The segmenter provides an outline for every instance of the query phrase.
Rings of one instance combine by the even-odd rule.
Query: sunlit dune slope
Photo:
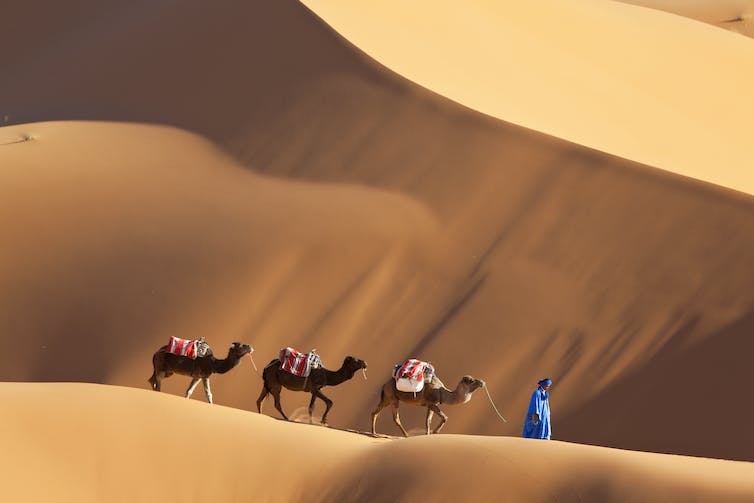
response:
[[[665,11],[694,19],[754,38],[754,0],[619,0],[627,3]]]
[[[303,2],[349,41],[392,70],[440,94],[495,117],[643,163],[754,194],[754,175],[751,169],[754,97],[748,90],[754,88],[754,41],[684,18],[657,11],[605,0],[516,2],[476,2],[470,5],[447,1],[387,2],[355,2],[343,0],[307,0]]]
[[[4,455],[0,458],[5,498],[18,501],[98,502],[103,501],[218,501],[233,502],[288,501],[397,502],[428,498],[439,501],[490,499],[497,501],[710,501],[729,502],[750,500],[754,495],[754,467],[747,463],[639,453],[556,442],[546,443],[520,439],[455,435],[404,440],[384,440],[320,427],[282,422],[257,414],[134,389],[86,384],[55,384],[1,383],[0,397],[6,406],[0,414],[0,433]]]
[[[753,194],[754,182],[748,164],[754,127],[749,119],[754,113],[754,41],[685,18],[621,3],[598,0],[566,4],[552,0],[465,5],[449,2],[354,2],[309,0],[304,2],[356,46],[402,76],[486,114],[617,155]],[[159,3],[142,0],[126,3],[78,0],[63,7],[51,0],[38,4],[13,3],[4,14],[8,27],[0,36],[4,79],[0,80],[0,121],[7,123],[57,119],[135,120],[171,124],[204,134],[242,154],[258,154],[263,145],[329,143],[325,163],[350,151],[339,171],[355,170],[362,156],[352,152],[376,127],[412,131],[410,122],[386,119],[378,112],[387,104],[400,109],[436,106],[406,95],[417,90],[382,70],[326,29],[294,0],[276,2],[220,0],[210,7],[202,2]],[[422,147],[425,142],[411,134],[392,149]],[[291,170],[297,159],[291,154],[276,161]],[[282,116],[295,120],[296,128],[277,126]]]
[[[56,384],[2,383],[0,393],[12,410],[4,408],[0,416],[3,451],[0,464],[5,480],[4,495],[7,500],[85,502],[118,501],[300,501],[312,483],[316,483],[322,474],[337,474],[337,469],[352,451],[361,451],[376,440],[324,428],[313,429],[230,408],[199,403],[168,395],[127,388],[86,384]]]

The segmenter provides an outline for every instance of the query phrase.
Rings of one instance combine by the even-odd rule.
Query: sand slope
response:
[[[751,37],[754,36],[754,1],[750,0],[621,0],[623,2],[655,9],[661,10],[691,18]]]
[[[735,401],[743,418],[754,409],[731,384],[747,373],[754,304],[754,203],[742,184],[728,190],[641,165],[478,114],[411,84],[367,59],[296,2],[223,2],[206,11],[199,2],[166,3],[136,2],[117,14],[98,2],[80,2],[85,19],[70,12],[15,4],[8,13],[11,29],[4,31],[2,47],[21,47],[3,63],[2,112],[12,122],[74,118],[162,123],[201,133],[202,137],[163,127],[97,123],[34,123],[0,128],[0,233],[0,338],[9,350],[0,357],[0,380],[81,380],[146,388],[152,352],[171,335],[206,336],[220,355],[234,339],[255,344],[258,364],[275,356],[280,346],[317,347],[332,368],[350,353],[370,362],[370,381],[355,380],[326,392],[336,403],[330,417],[333,426],[365,428],[380,384],[394,364],[411,355],[433,360],[442,379],[451,386],[467,372],[485,380],[511,423],[500,424],[481,395],[449,412],[447,432],[518,435],[523,411],[535,380],[547,373],[559,383],[553,396],[556,438],[657,451],[753,460],[754,438],[742,437],[719,409]],[[717,136],[707,143],[679,115],[666,129],[683,136],[683,159],[702,159],[707,145],[734,153],[705,166],[739,170],[740,123],[713,123]],[[252,410],[260,382],[246,363],[212,382],[219,404]],[[746,96],[727,86],[748,81],[744,73],[715,87],[715,97]],[[656,127],[665,108],[662,101],[634,130]],[[747,54],[748,46],[721,31],[734,59]],[[669,393],[662,385],[680,378],[705,386]],[[307,397],[287,393],[283,404],[290,413],[308,404]],[[685,418],[682,428],[657,428],[657,416]],[[188,380],[175,377],[166,383],[167,393],[181,394]],[[413,429],[421,425],[421,411],[405,411],[404,422]],[[583,118],[584,127],[609,137],[602,122]],[[394,431],[386,413],[379,421],[380,432]],[[50,30],[54,18],[67,28]]]
[[[754,86],[754,41],[663,12],[602,0],[568,4],[553,1],[462,6],[446,2],[414,2],[410,9],[397,2],[317,2],[304,2],[352,43],[389,68],[431,90],[492,116],[627,158],[753,194],[754,181],[746,164],[751,155],[753,99],[746,90]],[[0,82],[0,122],[13,123],[55,119],[113,119],[166,123],[197,131],[240,152],[259,155],[261,133],[267,147],[295,144],[323,145],[336,157],[354,141],[363,146],[365,133],[384,123],[377,105],[405,108],[417,101],[404,96],[415,89],[377,68],[333,35],[295,1],[271,2],[222,0],[209,8],[195,0],[179,3],[130,2],[127,7],[113,2],[78,0],[66,10],[48,0],[33,7],[14,3],[5,14],[9,27],[0,37],[1,46],[11,48],[3,62],[6,79]],[[282,116],[296,121],[296,129],[275,127]],[[291,172],[295,158],[290,154],[277,160]],[[392,128],[408,128],[410,124],[397,119]],[[693,154],[686,147],[689,138],[695,138]],[[401,141],[410,145],[418,142],[410,137]]]
[[[749,201],[712,192],[701,199],[697,189],[638,170],[572,167],[557,176],[545,167],[526,163],[536,177],[509,183],[511,199],[501,199],[497,192],[476,187],[474,205],[450,219],[407,197],[359,187],[271,180],[254,175],[196,136],[165,128],[97,123],[43,123],[2,129],[9,141],[26,136],[31,140],[3,145],[3,220],[2,329],[7,347],[2,367],[5,380],[82,380],[146,387],[152,352],[173,334],[191,337],[207,336],[218,354],[234,339],[254,344],[259,364],[276,355],[279,346],[318,347],[332,369],[349,353],[368,360],[373,381],[355,381],[328,391],[337,404],[331,419],[335,425],[365,428],[379,385],[393,363],[411,354],[431,359],[449,386],[467,372],[487,380],[509,416],[524,408],[532,377],[548,372],[557,378],[558,437],[630,447],[749,459],[751,445],[734,433],[719,433],[725,419],[708,399],[662,394],[655,384],[686,369],[686,356],[702,343],[718,348],[725,365],[713,366],[705,378],[721,401],[732,399],[737,391],[728,385],[748,369],[741,346],[724,342],[749,331],[750,277],[745,266],[752,234]],[[451,413],[448,431],[516,434],[521,423],[500,424],[482,397]],[[251,409],[261,384],[245,361],[237,370],[213,380],[217,402]],[[613,382],[624,382],[629,391],[613,398],[632,405],[631,394],[647,384],[658,393],[644,393],[633,418],[612,415],[598,394]],[[657,412],[668,409],[668,414],[688,414],[687,428],[670,433],[651,427]],[[289,412],[307,403],[306,396],[287,393],[284,402]],[[661,358],[678,360],[651,375],[639,370]],[[166,391],[180,394],[188,381],[180,376],[167,381]],[[420,427],[419,411],[405,411],[408,426]],[[505,187],[503,174],[487,173],[489,179]],[[392,431],[388,417],[380,418],[381,431]],[[591,421],[569,420],[569,414],[587,414]],[[619,180],[622,190],[599,196]],[[721,329],[741,317],[728,336]],[[637,416],[649,424],[636,430]],[[581,208],[581,197],[593,202]],[[715,255],[705,252],[714,243]]]
[[[125,362],[134,368],[127,378],[133,385],[142,386],[151,370],[151,354],[174,333],[194,338],[206,333],[220,356],[232,339],[251,340],[268,354],[276,354],[281,333],[310,333],[328,305],[392,254],[410,256],[436,224],[425,207],[402,196],[359,187],[317,185],[266,179],[242,169],[220,151],[197,136],[163,127],[89,123],[41,123],[23,127],[9,127],[1,130],[8,141],[28,135],[29,141],[3,144],[2,222],[3,236],[2,275],[3,332],[12,348],[4,357],[3,378],[26,380],[66,379],[111,382]],[[296,318],[275,303],[283,295],[296,308]],[[261,330],[278,335],[265,346],[255,333]],[[317,301],[308,306],[303,300],[316,294]],[[288,320],[283,331],[279,317]]]
[[[163,394],[125,388],[84,384],[45,384],[7,383],[0,385],[0,397],[7,406],[0,415],[0,433],[5,452],[16,452],[15,457],[2,456],[0,467],[5,476],[4,493],[10,499],[29,501],[154,501],[175,500],[240,502],[247,501],[411,501],[420,496],[440,501],[491,499],[498,501],[706,501],[746,501],[754,497],[754,464],[629,452],[557,442],[543,443],[514,438],[450,436],[389,441],[320,427],[287,423],[244,411],[194,402]]]
[[[754,41],[688,19],[617,2],[594,0],[566,3],[554,0],[531,2],[484,2],[468,5],[451,2],[413,2],[409,8],[399,1],[371,2],[308,0],[303,2],[352,43],[395,72],[460,103],[493,116],[633,160],[754,194],[754,178],[748,164],[752,154],[754,99],[746,90],[754,86]],[[693,149],[687,148],[689,139],[694,138]]]

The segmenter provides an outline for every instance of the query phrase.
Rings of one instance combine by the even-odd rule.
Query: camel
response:
[[[175,373],[193,378],[185,394],[186,399],[190,397],[200,380],[202,381],[208,402],[213,403],[209,380],[210,375],[214,373],[223,374],[229,371],[238,365],[242,357],[252,352],[251,345],[234,342],[229,349],[227,357],[221,360],[216,359],[210,350],[206,356],[194,359],[184,356],[175,355],[167,352],[167,346],[161,347],[153,356],[153,373],[149,380],[153,390],[161,391],[161,381]]]
[[[426,426],[426,434],[430,435],[430,426],[434,412],[439,415],[441,422],[431,433],[437,434],[445,424],[448,417],[438,408],[442,404],[453,405],[465,403],[469,401],[473,392],[485,385],[484,381],[476,379],[467,375],[462,378],[455,390],[451,391],[447,389],[441,381],[435,376],[426,384],[422,390],[416,393],[397,391],[395,379],[391,379],[382,386],[380,401],[377,407],[372,413],[372,434],[376,436],[376,421],[379,414],[387,405],[392,405],[393,417],[394,421],[401,431],[405,438],[409,435],[401,423],[398,410],[401,401],[410,405],[427,407]]]
[[[265,368],[263,372],[263,388],[257,400],[258,413],[262,413],[262,403],[268,394],[272,394],[275,407],[285,420],[289,420],[281,408],[280,394],[283,387],[292,391],[303,391],[312,394],[308,410],[310,424],[311,422],[315,399],[319,398],[326,403],[326,409],[323,415],[321,423],[327,426],[327,416],[334,403],[320,391],[324,386],[335,386],[351,379],[356,372],[361,369],[366,370],[368,365],[363,360],[357,359],[352,356],[346,356],[339,370],[333,371],[321,367],[312,369],[308,377],[301,377],[280,369],[280,359],[272,360]]]

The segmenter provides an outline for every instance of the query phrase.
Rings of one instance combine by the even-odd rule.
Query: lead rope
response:
[[[507,423],[508,422],[506,418],[501,415],[496,406],[491,396],[487,387],[486,382],[482,385],[486,392],[490,402],[494,410],[500,419]]]
[[[252,356],[251,353],[247,353],[250,359],[255,372],[260,378],[264,379],[263,377],[259,372],[256,366]]]

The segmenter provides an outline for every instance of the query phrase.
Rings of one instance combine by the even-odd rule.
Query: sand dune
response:
[[[321,427],[314,435],[306,427],[280,422],[264,416],[134,389],[83,384],[46,384],[8,383],[1,386],[3,398],[14,405],[14,411],[3,410],[3,444],[8,451],[18,453],[18,457],[3,456],[0,462],[6,478],[5,497],[26,501],[155,501],[176,499],[194,501],[297,501],[308,486],[304,481],[315,482],[320,474],[334,472],[350,451],[376,441],[360,435],[347,435]],[[298,450],[296,446],[304,446],[303,454],[316,453],[316,463],[290,456]]]
[[[655,9],[661,10],[702,21],[725,29],[751,37],[754,37],[754,1],[749,0],[626,0],[621,0],[623,2]]]
[[[2,221],[3,236],[2,279],[3,331],[12,350],[3,366],[3,379],[32,380],[60,379],[111,382],[124,362],[133,367],[127,381],[141,387],[150,372],[151,354],[174,333],[196,338],[202,334],[222,345],[237,339],[254,339],[256,346],[272,356],[285,336],[315,335],[318,317],[339,295],[390,260],[390,256],[406,256],[409,261],[436,224],[429,210],[406,197],[364,188],[271,180],[242,169],[216,148],[195,136],[165,127],[87,123],[40,123],[1,130],[9,140],[27,134],[32,140],[3,146]],[[277,335],[267,342],[259,341],[258,330]],[[279,297],[285,297],[287,308],[280,312]],[[313,295],[318,300],[310,306],[305,300]]]
[[[4,60],[5,79],[0,82],[0,120],[10,124],[53,119],[95,119],[152,122],[173,125],[201,133],[226,146],[258,170],[272,164],[285,172],[314,176],[313,170],[322,162],[342,176],[358,176],[358,165],[370,163],[359,150],[373,131],[410,130],[416,106],[431,117],[449,105],[426,99],[426,93],[378,67],[333,35],[296,2],[218,1],[211,9],[194,0],[178,4],[138,1],[124,7],[114,3],[79,0],[67,10],[48,0],[34,7],[14,3],[5,14],[9,27],[0,37],[2,47],[15,47]],[[654,10],[601,0],[569,4],[547,2],[454,7],[451,3],[415,2],[408,9],[400,3],[305,2],[354,45],[401,75],[465,105],[495,117],[640,162],[752,194],[754,183],[747,162],[750,157],[754,100],[746,90],[754,86],[754,43],[749,39]],[[296,156],[276,153],[287,148],[316,150],[303,174]],[[390,141],[406,149],[427,148],[421,134]],[[380,150],[384,156],[405,151],[396,146]],[[696,138],[692,155],[687,147],[688,138]],[[437,130],[430,143],[447,136]],[[83,19],[72,13],[88,12]]]
[[[279,346],[317,347],[333,369],[347,353],[368,360],[373,378],[330,390],[335,403],[332,424],[365,429],[381,380],[387,378],[392,364],[412,354],[432,360],[449,386],[469,372],[488,381],[499,402],[513,415],[524,407],[532,376],[547,373],[558,377],[559,439],[749,460],[751,445],[733,432],[719,433],[725,420],[711,402],[687,400],[685,395],[666,396],[655,384],[685,368],[687,355],[706,343],[718,348],[726,365],[712,368],[705,378],[722,402],[736,397],[736,389],[728,386],[749,368],[744,354],[734,342],[750,329],[751,269],[746,269],[752,236],[751,202],[734,194],[721,194],[635,167],[603,164],[606,157],[583,151],[567,172],[555,174],[548,166],[556,156],[574,156],[573,146],[554,142],[546,159],[529,156],[518,168],[530,173],[487,173],[476,183],[505,188],[509,198],[479,185],[469,196],[472,204],[451,218],[414,199],[362,187],[265,179],[250,173],[198,137],[166,128],[96,123],[45,123],[3,128],[7,138],[28,137],[32,140],[3,146],[3,220],[2,329],[8,349],[2,367],[4,380],[80,380],[146,387],[152,352],[172,335],[207,337],[219,354],[235,339],[254,344],[260,364],[277,355]],[[517,434],[519,420],[503,426],[482,397],[450,413],[449,432]],[[261,384],[247,364],[214,382],[217,402],[251,410]],[[628,390],[613,398],[630,405],[638,392],[644,405],[624,416],[612,416],[601,394],[618,382]],[[651,425],[658,411],[687,416],[686,427],[673,432],[634,428],[638,418]],[[283,401],[289,412],[307,404],[307,396],[288,393]],[[182,394],[187,379],[178,377],[168,380],[165,391]],[[421,426],[420,411],[406,411],[408,427]],[[646,375],[643,371],[669,358],[678,363]],[[381,431],[394,427],[383,416]],[[587,413],[592,422],[574,420]]]
[[[496,497],[501,473],[510,474],[511,499],[608,500],[630,499],[733,500],[750,498],[750,464],[643,454],[556,442],[536,447],[518,440],[523,410],[537,379],[547,374],[557,381],[553,396],[555,439],[657,452],[754,461],[754,440],[738,427],[754,410],[736,385],[750,376],[751,331],[754,326],[754,203],[750,191],[750,64],[752,40],[675,16],[603,1],[561,5],[532,18],[529,3],[512,5],[503,17],[469,9],[421,11],[435,27],[466,23],[458,38],[440,42],[382,2],[349,33],[332,18],[352,22],[350,3],[311,4],[349,43],[297,2],[181,2],[120,4],[80,0],[72,6],[16,3],[5,10],[0,75],[0,151],[0,242],[0,381],[86,381],[143,389],[4,385],[10,403],[29,412],[16,421],[4,414],[12,452],[61,478],[78,477],[73,500],[96,500],[113,491],[124,474],[147,478],[141,462],[170,424],[137,422],[115,449],[104,448],[112,415],[97,423],[97,414],[120,414],[121,392],[135,399],[128,413],[141,409],[190,418],[219,441],[212,459],[228,452],[233,438],[266,459],[286,437],[328,453],[320,465],[338,479],[313,481],[324,501],[352,497],[392,483],[387,500],[406,499],[431,485],[414,464],[401,476],[383,461],[413,446],[448,478],[455,451],[481,474],[463,494]],[[253,344],[258,366],[270,361],[281,346],[317,347],[328,367],[337,367],[347,353],[369,361],[369,375],[325,391],[336,403],[329,417],[333,427],[363,430],[391,366],[410,356],[431,360],[450,387],[466,373],[484,379],[510,423],[501,424],[480,392],[467,404],[450,409],[446,433],[475,434],[393,442],[279,422],[250,413],[261,385],[248,362],[211,381],[218,408],[180,399],[189,379],[171,376],[160,395],[146,391],[152,352],[171,336],[206,337],[219,355],[236,339]],[[60,451],[28,451],[28,425],[45,397],[57,395],[75,407],[60,426],[96,421],[91,439],[50,434],[52,440],[89,446],[97,452],[59,473]],[[246,498],[249,473],[259,472],[258,499],[297,501],[301,487],[279,494],[276,483],[291,476],[236,456],[212,468],[209,487],[231,500]],[[406,21],[409,43],[393,24],[405,70],[377,55],[378,61],[437,92],[489,114],[485,116],[406,80],[358,51],[376,55],[356,29]],[[519,49],[515,76],[475,44],[511,38]],[[285,410],[299,418],[309,397],[287,392],[282,396]],[[543,493],[528,491],[542,458],[551,463]],[[145,479],[133,498],[164,494],[163,478]],[[453,89],[508,107],[499,113],[463,99]],[[421,429],[422,410],[404,410],[404,423],[414,434]],[[411,39],[431,43],[443,61],[423,59]],[[438,88],[411,73],[411,67],[432,77],[458,87]],[[175,455],[176,473],[197,465],[193,456]],[[180,496],[209,499],[203,487],[188,485]],[[479,75],[463,69],[455,56],[493,72]],[[639,65],[635,48],[637,25],[646,33]],[[379,432],[398,433],[387,414],[382,414]],[[85,389],[105,396],[96,408]],[[53,485],[32,486],[40,500]],[[96,470],[96,459],[108,459],[107,471]],[[673,170],[729,187],[693,180]],[[450,484],[430,488],[446,495]]]
[[[552,0],[533,2],[485,2],[468,5],[449,2],[413,2],[409,8],[401,1],[367,2],[304,0],[306,4],[349,41],[392,70],[436,92],[492,116],[629,159],[753,194],[754,180],[749,164],[752,152],[754,97],[744,90],[754,87],[754,41],[663,12],[602,0],[564,3]],[[695,138],[693,149],[687,148],[689,138]]]
[[[470,372],[486,379],[509,416],[522,410],[534,375],[553,374],[559,381],[560,436],[621,446],[659,448],[667,442],[658,431],[635,432],[632,421],[569,423],[570,414],[600,411],[601,393],[616,381],[638,390],[642,371],[662,350],[680,359],[695,344],[746,320],[751,308],[752,205],[749,198],[702,185],[474,114],[416,88],[369,64],[298,7],[282,3],[275,7],[227,5],[211,13],[185,10],[139,34],[140,44],[120,45],[118,62],[131,53],[128,75],[103,72],[113,55],[96,45],[75,46],[81,61],[97,60],[97,70],[60,78],[64,89],[25,100],[30,84],[46,87],[47,79],[29,79],[14,98],[26,113],[149,118],[201,130],[258,171],[310,181],[352,183],[403,193],[431,212],[440,229],[406,258],[400,249],[405,237],[390,236],[401,217],[384,216],[381,203],[364,220],[383,228],[389,243],[377,247],[357,234],[364,224],[345,221],[343,231],[324,229],[363,203],[357,191],[339,211],[326,197],[305,206],[326,215],[315,224],[307,220],[296,232],[276,195],[256,200],[232,177],[235,194],[228,203],[226,190],[205,191],[215,174],[216,157],[193,165],[206,172],[146,183],[142,175],[123,180],[120,172],[148,173],[202,158],[191,142],[150,140],[152,132],[133,128],[131,138],[101,126],[62,127],[71,143],[38,141],[3,146],[3,164],[73,165],[87,159],[89,170],[66,181],[57,206],[39,204],[37,220],[26,226],[28,245],[8,226],[9,273],[4,274],[4,331],[24,354],[5,365],[5,379],[82,380],[144,387],[151,352],[173,333],[207,335],[218,351],[237,338],[255,344],[258,360],[272,358],[281,345],[319,347],[331,367],[349,352],[369,360],[374,378],[385,379],[392,364],[410,355],[433,360],[449,384]],[[190,79],[202,57],[174,59],[169,73],[159,64],[179,40],[189,45],[192,24],[201,21],[230,59],[206,55],[207,70],[222,75],[232,70],[237,89]],[[298,62],[279,70],[263,45],[229,43],[235,18],[261,25],[284,23],[297,34],[276,55]],[[335,425],[365,427],[378,383],[333,390]],[[477,400],[452,415],[447,431],[516,434],[520,425],[501,426],[484,401]],[[679,452],[749,459],[752,447],[731,433],[729,443],[709,435],[678,435]],[[250,410],[258,387],[236,372],[215,382],[219,402]],[[723,420],[700,421],[697,403],[670,398],[666,407],[689,417],[688,428],[718,433]],[[7,215],[27,215],[30,201],[15,185],[4,184]],[[725,397],[736,395],[728,385],[743,362],[719,368],[709,381]],[[25,192],[48,194],[61,185],[45,173],[26,179]],[[61,363],[45,350],[74,343],[89,348],[89,353]],[[172,88],[196,94],[196,106],[189,115]],[[5,134],[43,136],[37,124],[3,129]],[[233,49],[259,62],[254,73],[230,58]],[[635,413],[649,420],[664,397],[660,394]],[[129,349],[116,354],[110,347],[125,338],[136,338]],[[179,394],[187,384],[176,377],[165,389]],[[26,62],[38,72],[49,71],[42,58]],[[292,396],[285,401],[293,409],[303,406],[307,398]],[[64,259],[50,258],[47,249],[60,243]],[[286,104],[276,111],[259,104],[262,98]],[[322,245],[306,244],[309,231],[321,236]],[[118,189],[122,204],[102,207]],[[93,248],[108,227],[113,240]],[[41,156],[25,160],[26,146]],[[196,197],[199,210],[184,209]],[[85,204],[90,192],[105,194]],[[99,221],[84,227],[86,214]],[[406,422],[421,424],[418,412]]]
[[[13,412],[3,411],[1,433],[4,450],[18,453],[18,457],[3,456],[0,465],[5,475],[4,494],[13,500],[40,501],[51,499],[64,502],[189,500],[194,501],[361,501],[394,502],[428,498],[439,501],[490,499],[498,501],[718,501],[722,502],[747,501],[754,497],[754,465],[747,463],[632,452],[557,442],[544,443],[524,439],[454,435],[389,441],[321,427],[286,423],[252,413],[134,389],[86,384],[46,384],[8,383],[0,385],[2,402],[14,404]]]

